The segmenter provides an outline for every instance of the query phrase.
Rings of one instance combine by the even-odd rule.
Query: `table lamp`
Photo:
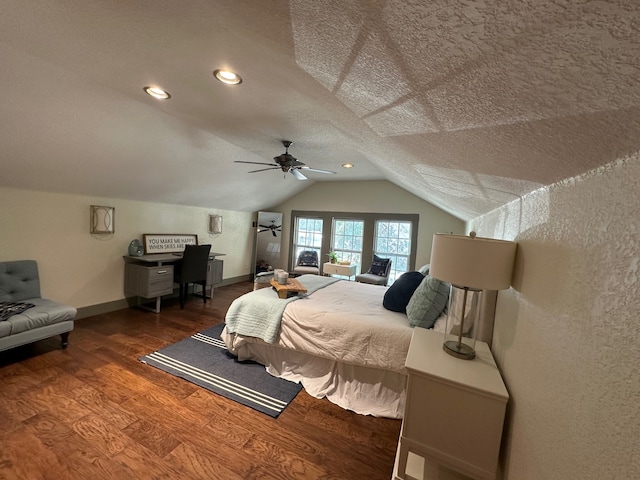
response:
[[[478,323],[482,290],[502,290],[510,287],[516,247],[515,242],[478,237],[472,231],[469,236],[448,234],[434,234],[429,275],[451,284],[443,349],[449,354],[455,357],[469,360],[475,358],[475,333],[478,329],[473,327]]]

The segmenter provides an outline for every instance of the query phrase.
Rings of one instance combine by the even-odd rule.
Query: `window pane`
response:
[[[316,250],[320,256],[320,248],[322,244],[322,231],[323,223],[322,219],[298,217],[295,219],[296,229],[294,235],[295,241],[293,251],[292,265],[295,265],[297,259],[300,253],[304,250]]]
[[[388,285],[391,285],[400,275],[408,270],[410,251],[411,253],[411,222],[405,222],[380,220],[376,222],[376,237],[374,240],[374,253],[379,256],[386,258],[391,258],[392,262],[390,275]]]
[[[333,222],[332,243],[332,250],[336,252],[339,260],[345,261],[348,260],[353,264],[359,265],[357,271],[360,271],[362,260],[362,251],[364,224],[364,220],[338,219],[334,218]]]

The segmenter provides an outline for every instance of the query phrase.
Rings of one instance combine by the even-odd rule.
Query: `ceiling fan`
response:
[[[276,237],[279,235],[275,232],[281,232],[282,230],[282,225],[276,225],[276,221],[275,220],[271,220],[271,225],[258,225],[258,233],[267,232],[270,230],[274,237]]]
[[[307,177],[300,170],[328,174],[335,174],[338,172],[311,168],[307,166],[288,153],[288,148],[294,143],[284,139],[282,142],[286,152],[274,158],[275,163],[252,162],[246,161],[235,161],[235,163],[241,163],[261,165],[267,165],[270,167],[251,171],[247,173],[254,173],[268,170],[279,169],[286,173],[291,173],[297,180],[307,180]]]

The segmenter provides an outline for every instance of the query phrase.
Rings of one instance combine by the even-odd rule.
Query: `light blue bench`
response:
[[[0,307],[6,306],[7,302],[33,304],[34,306],[0,321],[0,351],[15,347],[57,335],[61,335],[61,348],[67,348],[69,332],[73,329],[77,310],[73,307],[40,297],[40,284],[37,263],[33,260],[14,261],[0,262]]]

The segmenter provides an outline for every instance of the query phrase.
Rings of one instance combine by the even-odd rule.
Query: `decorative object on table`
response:
[[[334,264],[337,263],[338,259],[337,253],[333,251],[332,251],[327,254],[330,260],[330,263]]]
[[[451,355],[463,359],[473,359],[475,355],[475,325],[478,321],[482,290],[502,290],[510,287],[514,259],[517,245],[515,242],[477,237],[474,231],[469,236],[446,234],[434,234],[429,274],[433,277],[451,284],[444,344],[443,349]]]
[[[274,277],[273,277],[279,285],[286,285],[288,281],[289,276],[288,272],[285,271],[281,269],[275,269],[274,272]]]
[[[115,233],[115,207],[106,206],[90,205],[90,234],[111,234]]]
[[[241,362],[228,352],[220,337],[224,324],[219,324],[153,353],[139,358],[140,361],[195,384],[208,390],[275,418],[285,409],[302,389],[300,384],[277,378],[268,373],[263,365],[250,361]]]
[[[342,260],[338,261],[338,264],[341,265],[350,265],[351,263],[351,261],[349,260]]]
[[[209,215],[208,228],[208,232],[211,234],[222,234],[222,223],[223,217],[220,215]]]
[[[139,239],[135,239],[130,242],[128,249],[128,254],[131,256],[142,256],[144,253],[144,248],[141,241]]]

